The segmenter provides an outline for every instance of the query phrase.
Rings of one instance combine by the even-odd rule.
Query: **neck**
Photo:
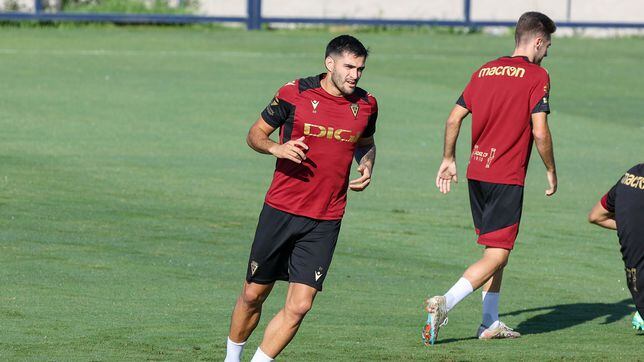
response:
[[[516,47],[512,55],[512,57],[521,56],[527,57],[530,62],[534,62],[534,54],[526,49],[522,47]]]
[[[331,75],[328,71],[326,75],[323,79],[322,79],[320,83],[323,89],[332,96],[339,97],[343,96],[339,89],[334,85],[331,79]]]

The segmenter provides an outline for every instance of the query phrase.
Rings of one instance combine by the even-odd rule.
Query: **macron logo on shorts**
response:
[[[256,261],[252,261],[250,265],[251,271],[251,276],[254,276],[258,268],[258,263]]]
[[[315,281],[317,282],[319,279],[323,274],[322,272],[323,268],[322,267],[318,267],[320,268],[316,271],[315,272]]]

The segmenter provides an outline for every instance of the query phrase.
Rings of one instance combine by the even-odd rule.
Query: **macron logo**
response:
[[[322,273],[318,271],[315,271],[315,279],[317,282],[322,275]]]

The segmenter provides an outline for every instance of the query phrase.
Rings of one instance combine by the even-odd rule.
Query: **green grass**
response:
[[[322,50],[333,34],[321,31],[255,32],[185,28],[24,28],[0,27],[0,66],[3,72],[0,94],[0,360],[222,360],[230,313],[242,282],[257,217],[274,168],[273,158],[250,151],[245,142],[246,131],[278,87],[290,80],[322,71]],[[511,38],[407,31],[357,34],[373,51],[361,84],[379,99],[378,158],[372,185],[365,193],[351,194],[340,240],[324,290],[294,341],[280,356],[285,360],[448,360],[641,359],[642,337],[629,330],[630,302],[615,234],[589,225],[585,214],[623,171],[642,160],[641,69],[644,47],[641,39],[597,40],[556,38],[545,64],[552,76],[551,120],[561,189],[554,198],[545,199],[546,175],[535,151],[529,173],[521,232],[506,273],[501,305],[504,321],[526,335],[521,340],[481,342],[472,338],[480,319],[480,293],[475,293],[455,309],[435,348],[422,347],[419,334],[424,318],[421,308],[424,296],[444,292],[480,254],[472,229],[465,182],[445,197],[432,186],[441,153],[444,120],[473,70],[486,60],[511,52]],[[247,344],[246,361],[260,342],[264,326],[284,301],[285,284],[281,283],[266,303],[263,322]],[[468,120],[458,146],[459,172],[464,179],[469,143]]]

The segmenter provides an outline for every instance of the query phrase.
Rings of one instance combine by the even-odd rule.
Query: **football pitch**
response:
[[[275,159],[253,152],[245,143],[246,131],[279,87],[290,80],[322,72],[323,48],[336,33],[312,30],[248,32],[240,30],[166,27],[98,27],[20,28],[0,27],[0,313],[0,360],[223,360],[230,315],[244,277],[250,245]],[[608,39],[555,38],[544,64],[552,79],[550,120],[559,175],[559,192],[547,199],[545,171],[535,149],[528,174],[521,231],[504,277],[500,308],[503,320],[525,336],[517,341],[479,341],[473,337],[480,321],[480,292],[475,292],[453,310],[436,346],[423,347],[419,333],[426,317],[421,308],[425,296],[443,293],[481,253],[473,232],[465,178],[469,149],[469,118],[465,121],[457,149],[460,183],[450,195],[441,195],[433,185],[441,155],[444,120],[472,73],[483,62],[512,52],[514,39],[480,34],[456,35],[441,31],[366,31],[353,33],[372,49],[360,86],[377,96],[380,110],[376,138],[378,153],[372,184],[364,193],[351,193],[341,235],[325,286],[299,332],[279,358],[286,361],[377,360],[591,360],[642,359],[644,337],[629,329],[633,308],[626,285],[616,233],[587,224],[586,213],[629,167],[644,161],[641,72],[644,39]],[[261,339],[265,325],[284,303],[285,284],[280,282],[265,305],[262,322],[247,344],[244,359],[249,360]]]

